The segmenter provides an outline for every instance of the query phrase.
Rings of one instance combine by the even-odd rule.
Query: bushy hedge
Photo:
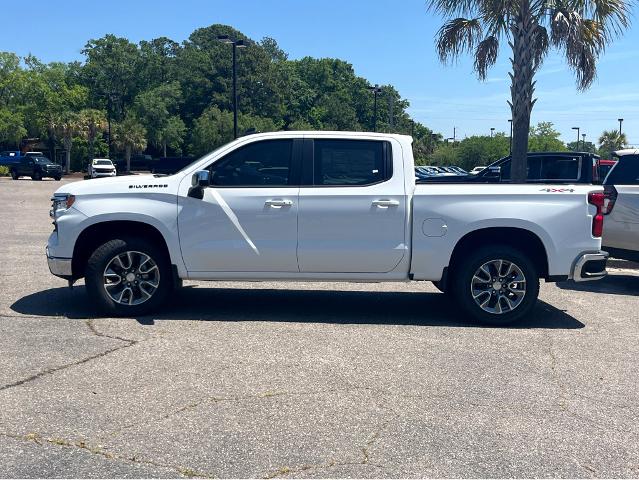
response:
[[[0,176],[9,176],[9,174],[10,172],[8,167],[6,166],[0,166]]]

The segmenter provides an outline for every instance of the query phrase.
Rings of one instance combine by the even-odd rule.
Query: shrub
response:
[[[0,177],[3,176],[9,176],[9,174],[10,172],[8,167],[6,166],[0,166]]]

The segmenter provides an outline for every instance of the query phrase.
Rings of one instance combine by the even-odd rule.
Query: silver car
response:
[[[626,149],[615,152],[613,157],[617,162],[608,174],[604,182],[606,200],[604,213],[603,248],[615,257],[630,260],[639,261],[639,149]]]

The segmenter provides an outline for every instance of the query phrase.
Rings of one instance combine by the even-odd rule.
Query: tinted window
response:
[[[552,157],[542,157],[541,162],[541,170],[538,178],[544,180],[579,180],[580,163],[581,157],[570,157],[564,156]]]
[[[546,181],[550,180],[569,181],[574,181],[579,180],[581,157],[561,156],[529,156],[527,160],[527,179],[531,181]],[[501,165],[501,176],[502,180],[510,180],[511,163],[510,159]]]
[[[212,178],[212,184],[220,186],[261,186],[265,185],[284,186],[291,184],[292,140],[273,140],[252,143],[234,151],[213,164],[211,168]]]
[[[390,178],[392,174],[390,164],[385,153],[391,151],[388,142],[351,140],[314,140],[314,185],[331,185],[352,186],[373,184]]]
[[[617,163],[606,178],[604,183],[614,185],[639,185],[639,156],[629,155],[620,157]]]

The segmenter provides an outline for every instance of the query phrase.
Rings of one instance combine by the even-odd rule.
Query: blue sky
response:
[[[356,72],[373,83],[392,83],[409,102],[413,117],[446,136],[452,136],[453,127],[457,127],[457,138],[478,134],[488,134],[493,126],[499,131],[508,131],[508,50],[503,48],[497,64],[484,84],[477,80],[467,58],[452,66],[442,66],[435,55],[434,36],[442,20],[426,10],[424,0],[127,0],[111,0],[106,2],[31,0],[27,14],[21,2],[3,0],[4,25],[0,49],[23,55],[31,53],[45,61],[82,60],[80,51],[88,39],[112,33],[135,41],[165,36],[181,42],[195,29],[215,23],[230,24],[257,41],[265,36],[274,37],[293,60],[308,55],[315,57],[337,57],[352,62]],[[610,46],[599,65],[599,75],[591,89],[583,93],[576,90],[572,74],[556,54],[549,56],[537,78],[537,103],[533,112],[533,122],[552,121],[567,142],[574,140],[577,133],[570,128],[578,125],[589,140],[595,140],[604,129],[618,129],[617,117],[624,117],[623,129],[632,144],[639,145],[639,34],[637,28],[631,28],[622,39]]]

